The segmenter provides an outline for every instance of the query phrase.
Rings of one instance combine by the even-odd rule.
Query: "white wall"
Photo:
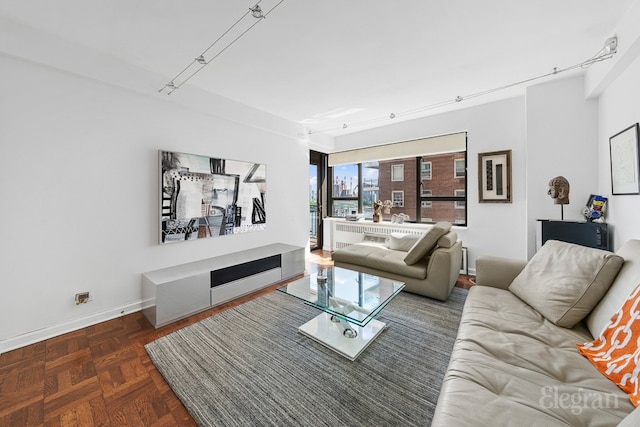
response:
[[[640,195],[611,195],[611,173],[609,143],[609,138],[619,132],[640,121],[640,109],[638,105],[640,98],[640,58],[636,58],[634,62],[601,94],[599,114],[600,120],[599,145],[599,194],[609,198],[608,205],[607,222],[614,225],[614,246],[617,250],[627,239],[640,239],[640,221],[638,220],[640,212]]]
[[[615,31],[618,38],[618,51],[612,59],[590,68],[587,74],[586,93],[590,96],[599,98],[599,129],[598,138],[599,194],[608,197],[607,220],[613,227],[614,236],[613,243],[616,250],[628,239],[640,239],[640,223],[637,216],[640,211],[640,195],[611,195],[611,172],[609,142],[610,137],[640,121],[640,111],[638,107],[640,96],[640,28],[638,24],[640,17],[640,1],[636,1],[625,14]]]
[[[32,39],[46,45],[35,49],[58,49],[68,63],[42,64],[25,45],[24,53],[0,51],[2,74],[0,81],[0,145],[0,193],[3,197],[0,212],[0,270],[2,274],[2,296],[0,300],[0,352],[140,309],[142,272],[277,242],[306,246],[308,238],[308,144],[298,139],[298,125],[212,95],[186,90],[168,97],[157,93],[158,78],[134,69],[121,86],[78,73],[66,52],[76,49],[59,40],[44,40],[36,34]],[[267,227],[265,231],[163,245],[158,245],[159,190],[158,149],[186,152],[267,164]],[[99,63],[116,74],[127,70],[106,57],[81,58]],[[95,293],[95,301],[76,307],[73,295],[86,290]],[[5,26],[0,38],[11,36]]]
[[[539,219],[561,220],[563,210],[565,220],[585,220],[581,212],[591,194],[598,194],[598,151],[597,147],[598,123],[598,100],[587,100],[584,96],[584,79],[580,77],[573,77],[555,80],[528,88],[526,97],[527,111],[527,147],[526,152],[527,174],[526,186],[527,196],[527,205],[528,253],[530,258],[535,252],[535,228],[531,226]],[[569,205],[555,205],[547,193],[549,180],[557,176],[564,176],[570,183]]]
[[[526,183],[526,156],[525,97],[517,97],[509,99],[420,119],[403,122],[389,126],[337,137],[335,141],[335,147],[337,151],[367,146],[463,131],[468,131],[467,177],[468,199],[467,205],[468,215],[468,227],[455,227],[464,245],[468,250],[469,267],[473,271],[477,255],[493,255],[524,259],[527,257],[526,243],[527,223],[525,181]],[[477,153],[507,149],[512,149],[513,172],[512,185],[513,202],[509,204],[478,203],[477,169]]]

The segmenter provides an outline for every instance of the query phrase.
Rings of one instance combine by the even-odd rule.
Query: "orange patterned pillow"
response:
[[[629,395],[631,401],[637,408],[640,404],[640,284],[631,294],[617,313],[613,316],[605,329],[600,336],[592,342],[576,345],[579,352],[583,355],[603,374]]]

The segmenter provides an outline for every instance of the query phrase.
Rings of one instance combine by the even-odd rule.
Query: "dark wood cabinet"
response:
[[[536,234],[536,251],[548,240],[557,240],[610,251],[611,249],[608,223],[601,223],[581,221],[566,221],[544,220],[538,220]]]

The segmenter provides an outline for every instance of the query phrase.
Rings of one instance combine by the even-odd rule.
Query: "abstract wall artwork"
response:
[[[266,165],[262,164],[160,150],[159,154],[160,168],[160,184],[161,218],[160,243],[167,243],[255,231],[264,230],[266,226],[265,204],[266,188]]]
[[[511,150],[502,150],[504,151],[487,152],[478,154],[478,168],[479,200],[480,203],[511,203]]]
[[[610,159],[611,165],[612,195],[640,194],[640,172],[639,141],[638,137],[639,129],[639,124],[637,123],[611,137],[610,140]]]

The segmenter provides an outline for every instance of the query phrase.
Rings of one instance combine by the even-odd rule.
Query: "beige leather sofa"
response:
[[[640,282],[640,240],[630,240],[615,254],[561,242],[546,243],[528,263],[495,257],[479,257],[476,262],[477,285],[471,288],[466,300],[457,337],[434,416],[433,426],[598,426],[640,426],[640,407],[636,410],[626,393],[598,370],[576,348],[576,344],[589,342],[600,335]]]
[[[447,299],[459,275],[462,255],[462,242],[458,240],[457,234],[451,230],[451,224],[447,222],[441,222],[434,225],[429,231],[422,235],[400,234],[394,234],[382,237],[382,242],[366,241],[348,246],[333,252],[332,257],[335,266],[359,271],[404,282],[406,291],[441,300]]]

